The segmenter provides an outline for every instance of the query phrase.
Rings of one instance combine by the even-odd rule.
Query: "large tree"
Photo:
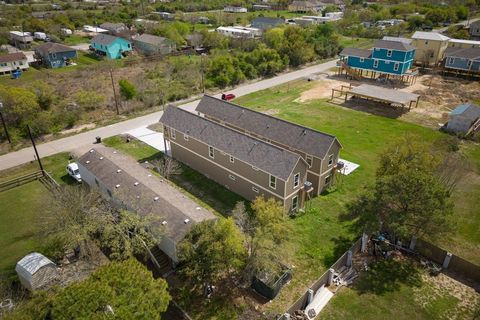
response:
[[[412,236],[424,236],[435,237],[447,232],[451,226],[450,216],[453,212],[453,205],[450,196],[451,192],[446,179],[441,173],[443,164],[441,151],[423,143],[414,142],[410,139],[405,139],[387,149],[380,157],[380,163],[376,176],[376,181],[371,191],[367,192],[350,204],[349,208],[352,213],[358,217],[357,225],[366,232],[387,231],[393,233],[397,236],[407,239]]]
[[[244,237],[240,231],[236,226],[232,218],[221,218],[216,221],[207,221],[200,223],[193,227],[189,233],[179,246],[180,258],[183,264],[181,273],[192,280],[195,284],[201,284],[205,283],[214,284],[223,278],[227,276],[240,271],[244,265],[245,254],[244,241]]]

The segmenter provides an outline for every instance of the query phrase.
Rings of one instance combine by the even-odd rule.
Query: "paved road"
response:
[[[434,31],[439,32],[443,32],[447,30],[450,26],[455,25],[461,25],[466,26],[476,21],[480,20],[480,18],[475,18],[473,19],[467,20],[456,23],[449,26],[436,29],[434,29]]]
[[[149,125],[158,122],[162,114],[162,111],[157,112],[96,129],[86,132],[44,143],[37,146],[40,156],[43,157],[55,154],[61,152],[70,152],[76,149],[90,145],[94,142],[96,135],[105,138],[120,134],[140,127]],[[284,74],[268,79],[240,86],[235,89],[227,91],[240,96],[288,82],[294,80],[307,77],[312,74],[325,72],[336,65],[336,60],[331,61]],[[34,152],[32,147],[29,147],[0,156],[0,170],[2,170],[28,162],[34,159]],[[199,100],[180,105],[180,107],[190,111],[194,111],[199,101]]]

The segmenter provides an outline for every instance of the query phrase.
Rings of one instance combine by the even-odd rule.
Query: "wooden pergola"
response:
[[[390,89],[373,85],[363,84],[356,87],[342,85],[340,89],[332,88],[331,100],[344,96],[345,103],[349,97],[358,97],[365,100],[369,100],[395,106],[408,107],[409,111],[412,106],[417,107],[421,95],[394,89]],[[337,91],[341,95],[334,96]]]

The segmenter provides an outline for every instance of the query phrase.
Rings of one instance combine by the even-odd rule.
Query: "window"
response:
[[[185,141],[189,141],[189,136],[185,134],[184,135],[184,139]]]
[[[331,166],[333,164],[334,158],[333,159],[334,155],[333,154],[331,155],[329,155],[328,166]]]
[[[325,185],[329,185],[331,177],[331,175],[328,175],[325,179]]]
[[[170,135],[172,139],[176,139],[176,134],[175,129],[171,128],[170,129]]]
[[[392,50],[388,50],[387,53],[387,57],[392,57]]]
[[[398,71],[399,67],[399,63],[395,63],[394,67],[394,71]]]
[[[428,45],[429,41],[427,40],[425,40],[425,45]]]
[[[53,53],[51,54],[53,59],[56,59],[57,57],[56,53]]]
[[[230,155],[229,159],[230,157],[230,162],[233,163],[234,163],[234,157]]]
[[[432,52],[434,51],[430,52],[430,58],[433,58],[434,56],[434,52]]]
[[[214,156],[214,148],[211,146],[209,146],[209,158],[210,156],[213,160]]]
[[[467,67],[470,69],[472,65],[472,60],[469,60],[467,64]]]
[[[254,186],[252,186],[252,191],[255,191],[253,192],[258,193],[259,191],[259,189]]]
[[[450,65],[454,63],[454,58],[452,57],[449,58],[449,63]]]
[[[377,68],[378,66],[378,60],[374,60],[373,64],[373,68]]]
[[[312,156],[308,155],[306,157],[306,161],[309,167],[313,166],[312,165],[313,160]]]
[[[294,188],[297,188],[299,186],[300,180],[300,174],[298,173],[294,175],[294,180],[293,178],[294,184]]]
[[[360,58],[360,62],[363,63],[365,59],[364,58]]]
[[[229,178],[234,181],[236,180],[236,177],[232,175],[229,175]]]
[[[294,196],[292,199],[292,210],[297,210],[298,206],[298,196]]]
[[[276,189],[276,184],[277,180],[275,176],[270,175],[269,184],[270,188],[275,189]]]

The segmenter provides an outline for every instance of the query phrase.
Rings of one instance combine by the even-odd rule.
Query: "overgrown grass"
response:
[[[76,35],[72,35],[65,37],[65,38],[63,42],[67,45],[76,45],[90,42],[90,39],[87,37]]]
[[[372,47],[375,39],[363,38],[340,36],[339,40],[342,47],[352,47],[359,48],[368,49]]]

